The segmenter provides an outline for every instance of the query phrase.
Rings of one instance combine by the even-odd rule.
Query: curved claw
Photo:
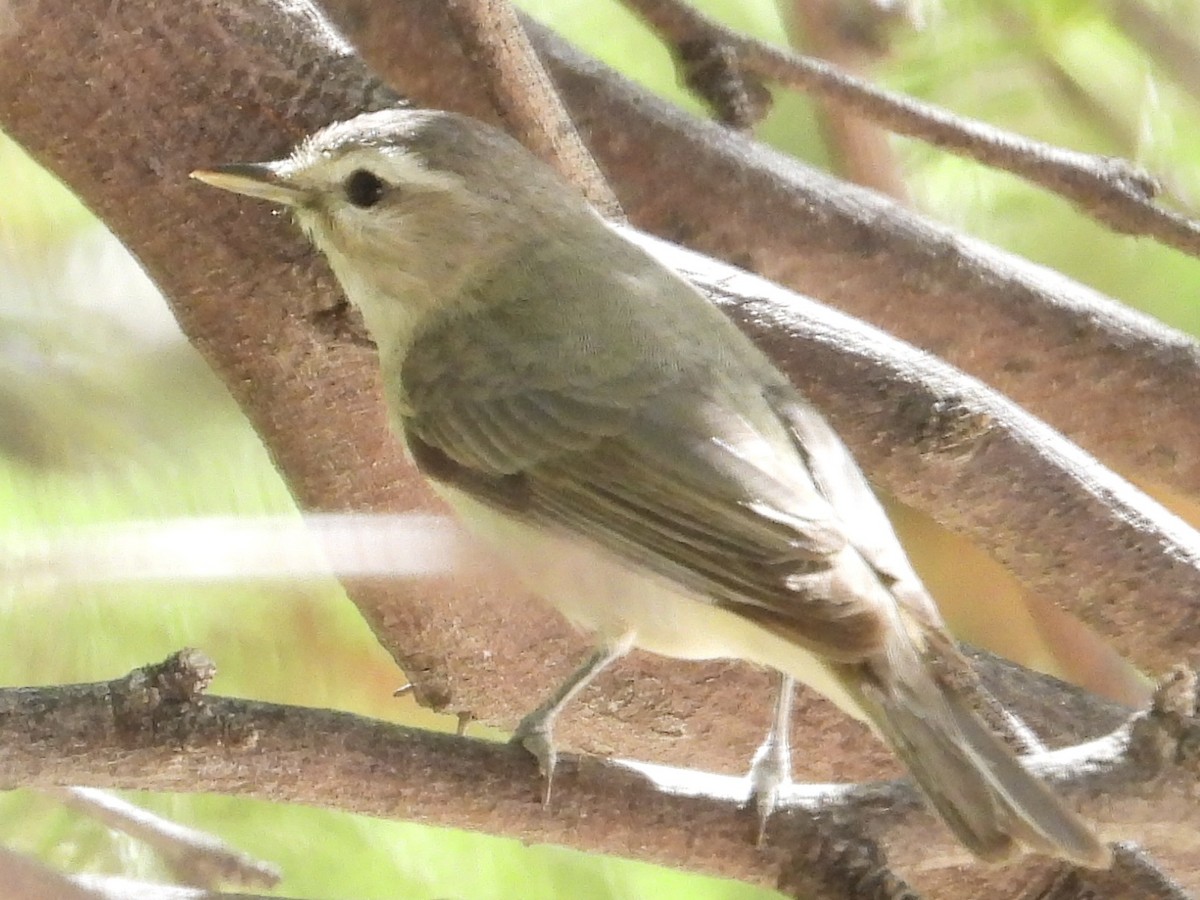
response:
[[[770,735],[756,753],[748,776],[750,783],[750,800],[755,806],[758,819],[757,846],[764,846],[769,821],[778,805],[781,788],[791,785],[791,764],[790,749],[786,742],[774,741]]]
[[[541,705],[522,719],[514,732],[511,742],[520,744],[537,759],[540,771],[544,779],[543,804],[549,804],[552,783],[557,757],[552,738],[553,721],[565,706],[601,671],[626,652],[632,644],[633,636],[631,632],[618,641],[600,647]]]
[[[554,771],[557,763],[557,755],[553,742],[549,723],[530,715],[520,722],[509,743],[519,744],[537,760],[539,771],[543,780],[542,804],[547,806],[550,802]]]
[[[794,680],[789,676],[781,675],[778,687],[771,728],[766,738],[755,754],[748,776],[751,788],[750,799],[755,805],[758,817],[757,846],[764,846],[770,818],[778,805],[781,789],[791,784],[792,766],[790,748],[790,716],[794,690]]]

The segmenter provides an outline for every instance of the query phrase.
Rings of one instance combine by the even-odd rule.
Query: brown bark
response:
[[[191,665],[208,663],[194,651],[185,652],[107,683],[0,690],[0,789],[84,783],[100,787],[222,793],[388,816],[511,836],[530,842],[552,842],[739,879],[815,900],[911,897],[902,881],[886,875],[875,849],[855,836],[864,830],[886,850],[889,864],[934,883],[970,863],[964,852],[934,820],[908,782],[867,783],[845,792],[798,786],[784,795],[785,807],[772,820],[765,849],[754,846],[755,815],[744,807],[744,781],[684,771],[638,772],[621,763],[568,755],[561,759],[553,803],[543,808],[536,763],[520,748],[366,720],[349,714],[214,697],[186,678]],[[1171,822],[1170,833],[1156,836],[1174,853],[1194,857],[1200,810],[1187,796],[1196,772],[1185,750],[1200,732],[1200,722],[1173,709],[1175,702],[1195,705],[1194,679],[1185,677],[1161,690],[1154,707],[1086,748],[1039,756],[1032,765],[1115,837]],[[1074,884],[1115,898],[1146,882],[1145,874],[1126,851],[1110,873],[1073,872]],[[979,889],[992,889],[1062,871],[1054,864],[1029,859],[1021,866],[975,872],[969,881]],[[1045,686],[1094,723],[1120,714],[1073,689]],[[1027,688],[1042,688],[1022,673],[1008,673]]]

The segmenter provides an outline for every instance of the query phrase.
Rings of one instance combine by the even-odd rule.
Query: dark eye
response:
[[[360,208],[368,208],[374,206],[383,196],[386,185],[378,176],[366,169],[358,169],[351,173],[344,182],[344,190],[347,200],[353,205]]]

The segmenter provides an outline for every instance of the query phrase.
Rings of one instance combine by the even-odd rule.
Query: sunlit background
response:
[[[220,384],[180,335],[165,305],[131,258],[65,190],[0,135],[0,500],[0,535],[51,536],[85,524],[217,515],[296,514],[261,445]],[[1158,15],[1184,34],[1200,34],[1200,4],[1194,0],[1041,3],[1012,0],[946,0],[915,5],[917,28],[899,21],[886,37],[886,51],[864,63],[859,73],[961,112],[1053,143],[1137,160],[1165,182],[1179,207],[1194,214],[1200,203],[1200,84],[1187,84],[1127,23],[1130,6]],[[0,683],[22,685],[110,679],[186,645],[203,648],[220,666],[215,693],[341,709],[437,729],[456,725],[391,695],[404,679],[333,581],[298,586],[201,587],[191,584],[34,591],[0,587]],[[638,864],[475,835],[220,797],[138,796],[148,807],[212,832],[283,869],[283,894],[307,897],[505,898],[768,897],[769,893]],[[1184,330],[1200,332],[1200,263],[1149,242],[1114,236],[1060,201],[1015,179],[898,138],[890,141],[912,205],[941,221],[1048,265]],[[1079,639],[1036,599],[1031,612],[996,613],[1021,595],[1001,569],[913,512],[897,509],[895,513],[920,567],[961,635],[1046,670],[1086,678],[1116,694],[1136,688],[1137,679],[1091,659],[1089,675],[1055,659],[1054,647]],[[0,796],[0,844],[72,871],[108,872],[149,879],[169,877],[140,845],[27,792]],[[626,11],[606,0],[527,0],[521,5],[552,28],[659,94],[699,112],[697,104],[679,91],[668,56]],[[825,143],[809,102],[783,94],[759,134],[780,148],[837,171],[838,151]],[[775,0],[694,0],[734,27],[780,43],[803,38]],[[1200,518],[1184,499],[1157,495],[1194,522]]]

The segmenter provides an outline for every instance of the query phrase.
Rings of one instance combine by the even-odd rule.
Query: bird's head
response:
[[[395,109],[365,114],[328,126],[301,143],[292,153],[277,161],[224,165],[192,173],[194,178],[227,190],[276,203],[291,209],[301,227],[325,254],[349,299],[360,307],[376,340],[384,343],[394,329],[411,330],[414,320],[434,308],[468,298],[467,287],[521,245],[558,232],[565,216],[579,216],[584,202],[516,141],[500,131],[463,116],[437,111]]]

